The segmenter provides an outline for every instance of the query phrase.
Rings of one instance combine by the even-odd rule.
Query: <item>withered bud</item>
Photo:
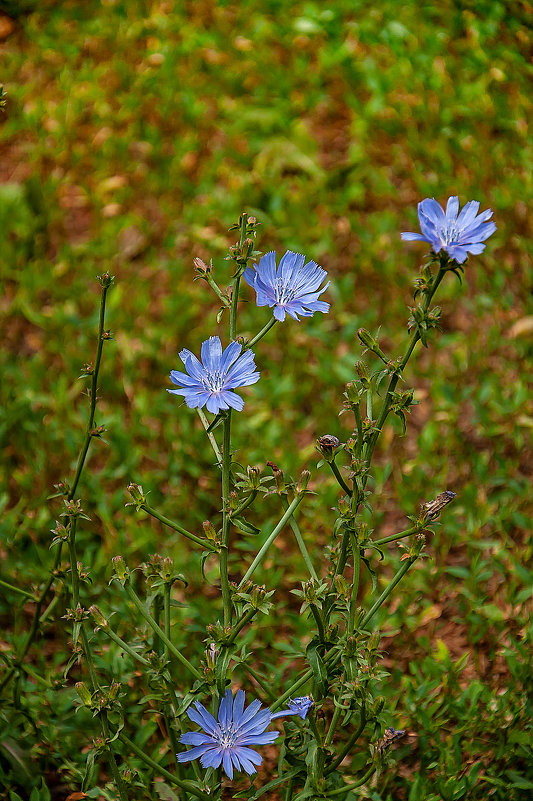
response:
[[[193,261],[194,268],[200,277],[204,277],[211,273],[211,268],[200,258],[196,256]]]
[[[339,439],[333,435],[327,434],[321,436],[317,441],[316,448],[326,461],[331,462],[334,458],[337,449],[340,445]]]

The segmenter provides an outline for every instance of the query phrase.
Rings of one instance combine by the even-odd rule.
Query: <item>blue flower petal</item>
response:
[[[452,196],[447,200],[446,213],[434,198],[426,198],[418,204],[418,214],[422,235],[411,232],[403,232],[400,237],[406,241],[425,241],[429,243],[436,254],[444,250],[450,258],[461,264],[465,261],[469,253],[478,254],[485,248],[480,245],[496,231],[496,224],[487,221],[492,217],[492,212],[489,208],[478,215],[479,201],[469,201],[459,213],[459,200],[457,196]]]
[[[314,308],[310,306],[329,285],[329,281],[321,287],[328,273],[311,260],[305,264],[305,255],[288,250],[282,257],[276,269],[276,252],[269,252],[260,259],[259,264],[254,265],[254,270],[247,268],[243,274],[246,282],[256,290],[256,305],[273,307],[273,316],[279,321],[284,321],[287,314],[297,320],[299,316],[312,316],[315,311],[328,312],[329,304]]]

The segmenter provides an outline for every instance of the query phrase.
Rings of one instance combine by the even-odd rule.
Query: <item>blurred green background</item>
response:
[[[97,274],[109,269],[116,277],[107,320],[116,340],[105,347],[97,422],[107,426],[106,444],[96,442],[79,491],[93,522],[82,534],[83,562],[92,568],[92,600],[106,589],[111,556],[121,552],[134,565],[156,551],[171,553],[199,592],[198,559],[159,526],[125,509],[127,483],[142,483],[152,505],[194,531],[217,512],[217,475],[197,417],[164,391],[182,346],[197,352],[205,337],[228,331],[215,323],[218,305],[205,284],[193,281],[193,257],[212,259],[218,283],[229,282],[228,229],[243,209],[261,219],[260,250],[300,250],[329,271],[331,313],[277,326],[256,351],[262,380],[249,391],[235,430],[236,457],[246,465],[274,461],[292,476],[308,466],[315,491],[302,512],[302,528],[319,554],[330,533],[337,493],[326,471],[316,471],[315,438],[326,433],[349,437],[348,416],[338,416],[344,386],[361,354],[355,331],[381,327],[381,344],[393,356],[403,349],[412,283],[423,257],[423,247],[400,242],[400,231],[417,230],[416,203],[424,197],[474,199],[493,209],[498,229],[483,254],[467,263],[463,287],[451,276],[442,289],[443,333],[413,359],[407,377],[418,393],[405,438],[393,423],[383,436],[375,470],[377,526],[381,537],[405,527],[405,516],[446,488],[459,494],[429,548],[433,558],[405,580],[402,591],[383,617],[391,722],[412,732],[412,743],[373,791],[372,799],[526,798],[533,788],[530,715],[531,652],[526,643],[531,610],[532,348],[532,10],[527,2],[368,3],[344,0],[335,3],[244,0],[43,2],[0,2],[6,108],[0,119],[1,352],[0,423],[3,451],[0,480],[2,577],[21,584],[38,583],[49,568],[49,534],[60,503],[47,500],[55,482],[71,477],[87,420],[82,365],[94,358],[98,308]],[[77,788],[81,746],[69,683],[63,693],[46,695],[40,742],[8,706],[4,715],[21,755],[0,744],[0,780],[11,790],[47,783],[55,799]],[[60,617],[30,654],[36,663],[59,670],[68,656],[68,634]],[[14,596],[2,599],[3,652],[20,640],[31,618],[31,606],[13,611]],[[269,319],[245,287],[239,333],[252,334]],[[293,587],[298,575],[282,545],[273,579]],[[260,511],[272,523],[280,510],[269,499]],[[206,623],[199,608],[197,630]]]

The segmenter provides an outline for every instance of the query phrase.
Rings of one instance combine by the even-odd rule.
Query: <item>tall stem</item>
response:
[[[228,570],[230,518],[229,502],[230,484],[231,448],[231,410],[229,410],[223,422],[222,478],[222,512],[223,516],[222,535],[222,546],[219,557],[221,586],[223,606],[223,618],[224,626],[231,626],[232,606]]]

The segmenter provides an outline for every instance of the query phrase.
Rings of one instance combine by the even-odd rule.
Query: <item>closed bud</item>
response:
[[[368,331],[364,328],[360,328],[357,333],[360,340],[368,349],[373,350],[377,343]]]
[[[80,698],[85,706],[91,708],[92,706],[92,694],[87,687],[83,682],[77,682],[75,685],[76,690]]]
[[[306,491],[311,475],[310,470],[303,470],[300,476],[297,489],[297,495],[301,495]]]
[[[334,575],[334,581],[337,593],[342,599],[346,601],[350,596],[350,592],[346,581],[343,576],[339,575]]]
[[[129,571],[123,558],[120,554],[116,556],[111,559],[115,572],[116,577],[121,583],[125,583],[129,578]]]
[[[115,700],[116,700],[117,697],[120,689],[120,684],[116,682],[112,682],[109,693],[109,699],[111,702]]]
[[[106,272],[96,277],[103,288],[108,288],[112,283],[114,279],[114,276],[110,275],[110,273],[106,271]]]
[[[357,644],[357,640],[353,635],[349,635],[346,640],[345,652],[346,656],[350,658],[354,656],[356,652]]]
[[[166,581],[172,580],[174,565],[172,557],[164,557],[161,561],[161,572],[162,578]]]
[[[267,460],[267,464],[271,469],[273,473],[276,485],[276,491],[280,494],[286,491],[286,487],[285,482],[283,471],[278,468],[273,462]]]
[[[210,521],[204,521],[202,524],[206,538],[212,542],[216,542],[216,533],[214,527]]]
[[[360,379],[368,381],[368,373],[366,365],[363,361],[358,361],[355,365],[356,372]]]
[[[137,511],[140,511],[146,503],[146,497],[140,484],[131,483],[127,486],[127,490],[130,494],[134,502],[125,505],[135,505]]]
[[[260,489],[261,484],[260,481],[261,471],[259,467],[255,466],[247,466],[247,473],[249,481],[249,485],[251,489],[256,490]]]
[[[108,620],[104,616],[98,606],[92,605],[88,610],[94,621],[99,628],[106,629],[109,625]]]

